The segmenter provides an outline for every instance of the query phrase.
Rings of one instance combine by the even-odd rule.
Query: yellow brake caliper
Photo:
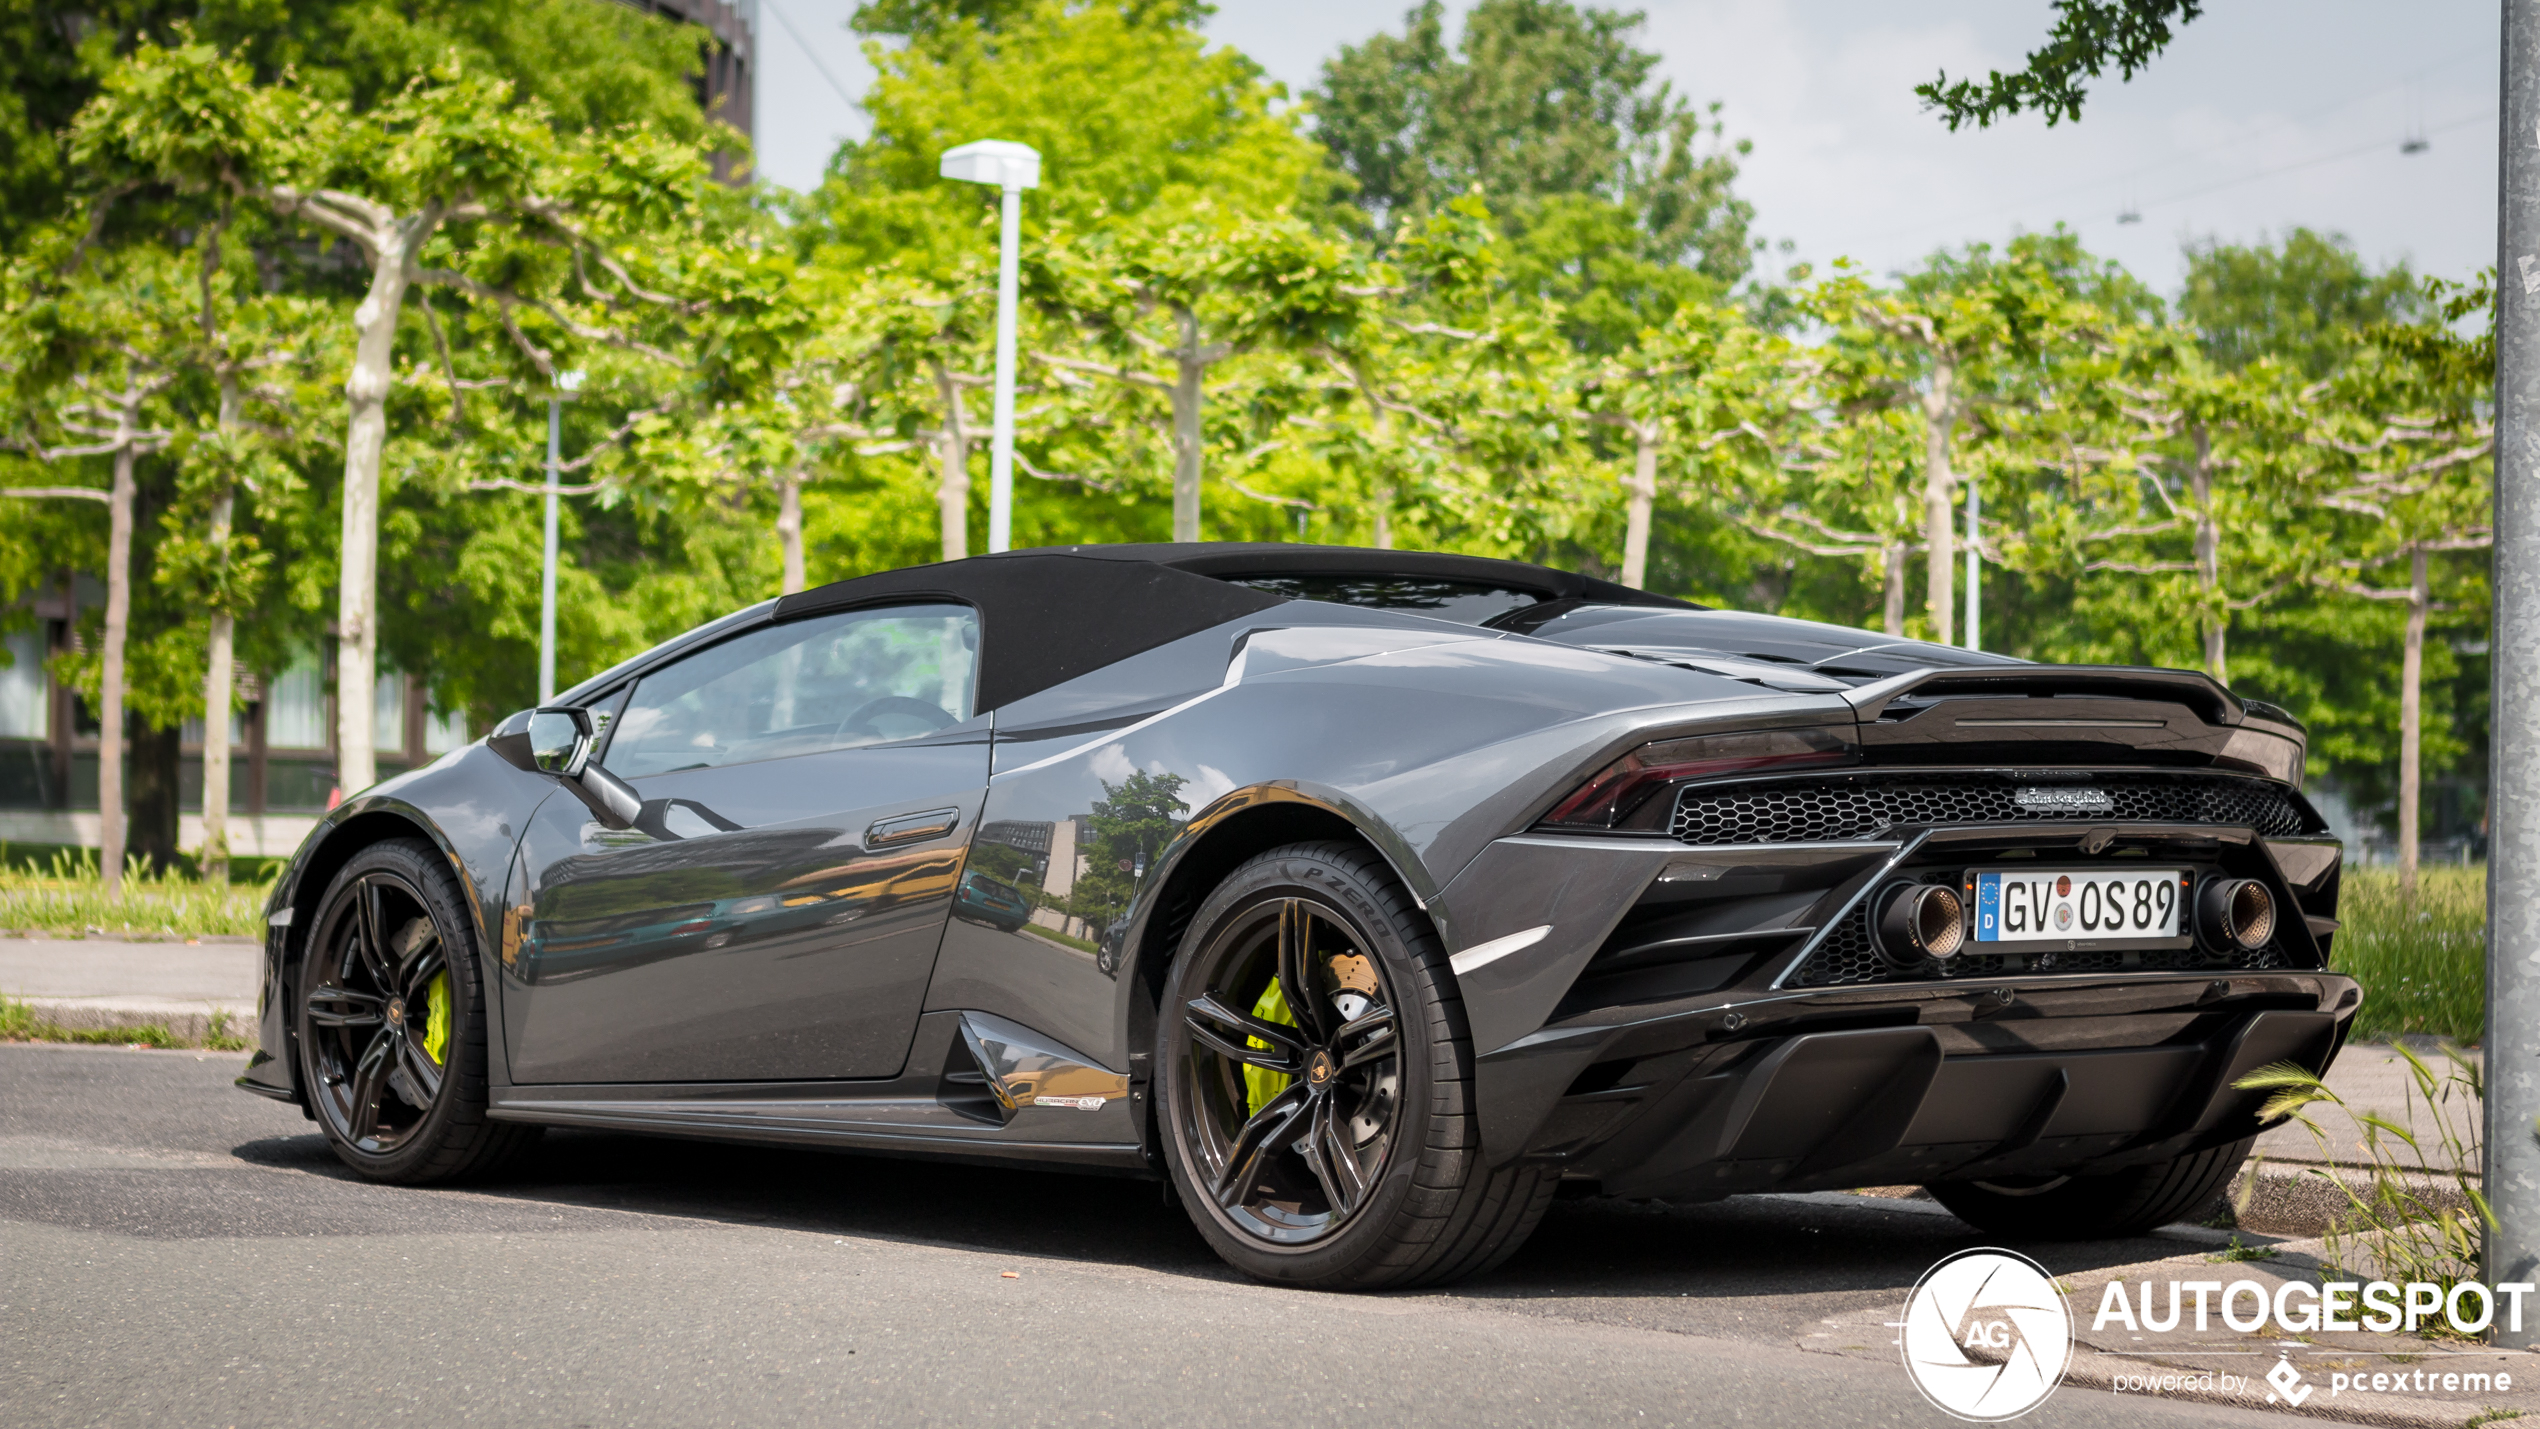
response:
[[[1250,1116],[1258,1115],[1268,1103],[1291,1085],[1294,1079],[1292,1075],[1247,1065],[1244,1074]],[[1253,1007],[1252,1014],[1262,1020],[1288,1026],[1296,1026],[1296,1021],[1287,1004],[1280,983],[1274,977]],[[1247,1039],[1251,1048],[1268,1051],[1272,1044],[1255,1036]]]
[[[427,985],[427,1012],[423,1042],[424,1049],[435,1063],[446,1066],[453,1018],[453,1002],[449,970],[444,967]]]

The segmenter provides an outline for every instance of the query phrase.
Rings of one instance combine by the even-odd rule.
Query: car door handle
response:
[[[877,821],[869,827],[865,842],[868,849],[940,836],[957,828],[962,813],[957,807],[895,816]]]

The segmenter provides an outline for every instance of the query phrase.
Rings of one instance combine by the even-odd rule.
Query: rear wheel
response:
[[[1441,1282],[1486,1270],[1517,1250],[1549,1205],[1555,1179],[1529,1168],[1489,1169],[1481,1159],[1468,1044],[1456,988],[1434,934],[1383,863],[1358,845],[1317,842],[1271,850],[1238,867],[1201,905],[1172,969],[1159,1022],[1159,1114],[1169,1171],[1199,1230],[1231,1265],[1263,1280],[1315,1288],[1374,1289]]]
[[[1977,1228],[2014,1238],[2054,1240],[2102,1239],[2135,1235],[2177,1221],[2211,1203],[2227,1187],[2255,1142],[2249,1138],[2185,1156],[2095,1176],[2041,1177],[1989,1182],[1937,1183],[1928,1187],[1934,1198],[1954,1214]]]
[[[303,1081],[312,1109],[340,1159],[367,1178],[412,1184],[442,1181],[488,1172],[536,1139],[537,1128],[499,1125],[488,1120],[486,1000],[479,982],[472,923],[447,860],[427,843],[399,840],[365,847],[338,872],[321,903],[299,979],[295,1018]]]

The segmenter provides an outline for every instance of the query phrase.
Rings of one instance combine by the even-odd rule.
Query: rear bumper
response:
[[[2287,1060],[2324,1073],[2361,998],[2353,980],[2329,972],[2293,971],[2117,978],[2074,976],[1797,992],[1645,1020],[1546,1029],[1482,1058],[1476,1069],[1491,1159],[1555,1165],[1614,1194],[1692,1199],[1754,1192],[2100,1171],[2169,1158],[2254,1134],[2265,1093],[2237,1091],[2231,1083],[2262,1066]]]

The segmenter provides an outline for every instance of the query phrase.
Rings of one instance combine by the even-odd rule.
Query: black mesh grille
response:
[[[1926,960],[1900,968],[1883,959],[1874,946],[1866,904],[1834,927],[1789,981],[1791,986],[1816,987],[1979,978],[2032,973],[2079,973],[2112,971],[2257,970],[2286,967],[2291,961],[2279,942],[2271,942],[2256,950],[2217,956],[2196,948],[2134,951],[2102,950],[2032,954],[1965,954],[1946,960]]]
[[[1693,844],[1730,844],[1804,842],[1864,838],[1896,826],[2108,820],[2223,825],[2279,836],[2305,832],[2305,820],[2292,795],[2278,786],[2259,781],[2226,777],[2113,775],[2093,778],[2087,787],[2105,791],[2114,807],[2105,813],[2023,808],[2015,800],[2016,780],[1977,777],[1896,779],[1851,778],[1682,790],[1671,825],[1674,837]]]

